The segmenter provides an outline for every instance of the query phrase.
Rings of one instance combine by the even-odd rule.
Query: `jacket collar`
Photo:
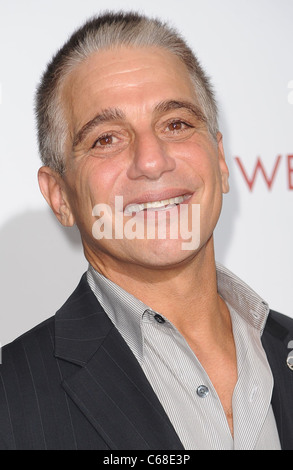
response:
[[[88,285],[84,274],[78,287],[61,309],[56,313],[55,322],[55,356],[78,366],[73,374],[65,379],[62,384],[63,387],[111,449],[184,449],[162,406],[157,398],[137,361],[127,345],[102,308]]]
[[[293,337],[293,320],[273,311],[271,311],[267,321],[262,340],[274,378],[274,386],[272,400],[272,405],[279,434],[282,450],[293,450],[293,410],[292,405],[293,383],[293,372],[287,365],[287,357],[289,352],[288,343]]]

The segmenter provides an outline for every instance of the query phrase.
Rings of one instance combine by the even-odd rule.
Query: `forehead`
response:
[[[66,107],[70,109],[70,113],[73,118],[78,119],[81,113],[87,119],[97,108],[104,109],[110,107],[120,107],[124,108],[139,107],[144,109],[154,107],[156,102],[169,99],[196,99],[192,82],[186,66],[176,55],[162,48],[154,47],[122,47],[95,52],[74,69],[65,82],[63,95]]]

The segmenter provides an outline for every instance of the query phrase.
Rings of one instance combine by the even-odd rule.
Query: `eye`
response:
[[[164,123],[162,127],[162,137],[165,139],[180,140],[189,138],[193,134],[195,130],[195,126],[181,119],[173,119]]]
[[[190,129],[194,129],[194,126],[180,119],[177,119],[167,123],[167,124],[164,131],[165,134],[171,133],[173,135],[177,135],[181,133],[187,133],[185,132],[192,130]]]
[[[92,137],[92,143],[89,150],[91,156],[102,157],[107,156],[114,155],[124,150],[128,145],[130,141],[130,136],[128,130],[120,129],[111,129],[96,135]]]
[[[93,148],[98,147],[103,147],[110,146],[118,142],[118,138],[110,134],[106,134],[101,136],[94,142]]]
[[[167,129],[172,132],[173,131],[179,131],[183,129],[184,129],[185,125],[186,126],[188,125],[182,121],[181,121],[177,120],[179,121],[174,121],[168,124]]]

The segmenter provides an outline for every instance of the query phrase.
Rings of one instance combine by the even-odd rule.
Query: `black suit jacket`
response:
[[[98,302],[91,290],[84,274],[78,287],[61,309],[52,317],[3,348],[0,374],[0,449],[38,449],[163,450],[184,450],[181,443],[163,408],[133,354]],[[288,340],[293,339],[293,320],[271,311],[263,337],[263,342],[274,376],[275,384],[272,402],[283,449],[293,449],[293,408],[292,404],[293,382],[293,373],[286,364]]]

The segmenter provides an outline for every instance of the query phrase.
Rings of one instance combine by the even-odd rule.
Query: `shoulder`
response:
[[[40,323],[24,333],[11,342],[7,344],[2,347],[2,351],[5,355],[9,350],[9,352],[15,349],[19,349],[19,346],[30,342],[35,338],[41,337],[54,334],[54,327],[55,315],[54,315]]]
[[[21,441],[26,443],[26,436],[28,436],[31,421],[36,420],[40,420],[38,410],[41,391],[45,391],[47,393],[51,371],[55,369],[55,364],[53,344],[54,317],[51,317],[10,343],[6,345],[2,348],[2,355],[0,367],[0,449],[5,448],[12,449],[17,447],[16,436],[22,434]]]
[[[54,315],[48,319],[33,328],[2,348],[1,354],[0,375],[4,382],[6,377],[10,377],[14,374],[23,373],[25,369],[29,368],[31,362],[35,362],[37,357],[53,356],[54,346]]]
[[[82,277],[80,282],[74,291],[57,312],[52,316],[34,327],[20,336],[10,343],[2,347],[2,361],[0,361],[0,374],[7,368],[13,359],[20,359],[24,357],[29,357],[33,353],[39,356],[46,356],[53,357],[54,353],[55,339],[55,325],[57,320],[64,319],[72,319],[74,316],[74,312],[84,308],[85,304],[85,298],[90,289],[86,280],[86,273]],[[76,305],[80,302],[80,308]]]
[[[84,277],[82,282],[76,290],[56,314],[36,326],[2,348],[0,367],[0,449],[29,449],[58,448],[65,437],[66,445],[73,446],[71,433],[64,435],[63,429],[68,426],[71,430],[71,411],[68,406],[68,399],[62,385],[63,379],[76,371],[77,366],[72,362],[63,360],[57,355],[56,344],[59,339],[63,340],[61,325],[65,322],[71,333],[73,324],[78,328],[76,319],[77,315],[76,311],[84,312],[88,297]]]

